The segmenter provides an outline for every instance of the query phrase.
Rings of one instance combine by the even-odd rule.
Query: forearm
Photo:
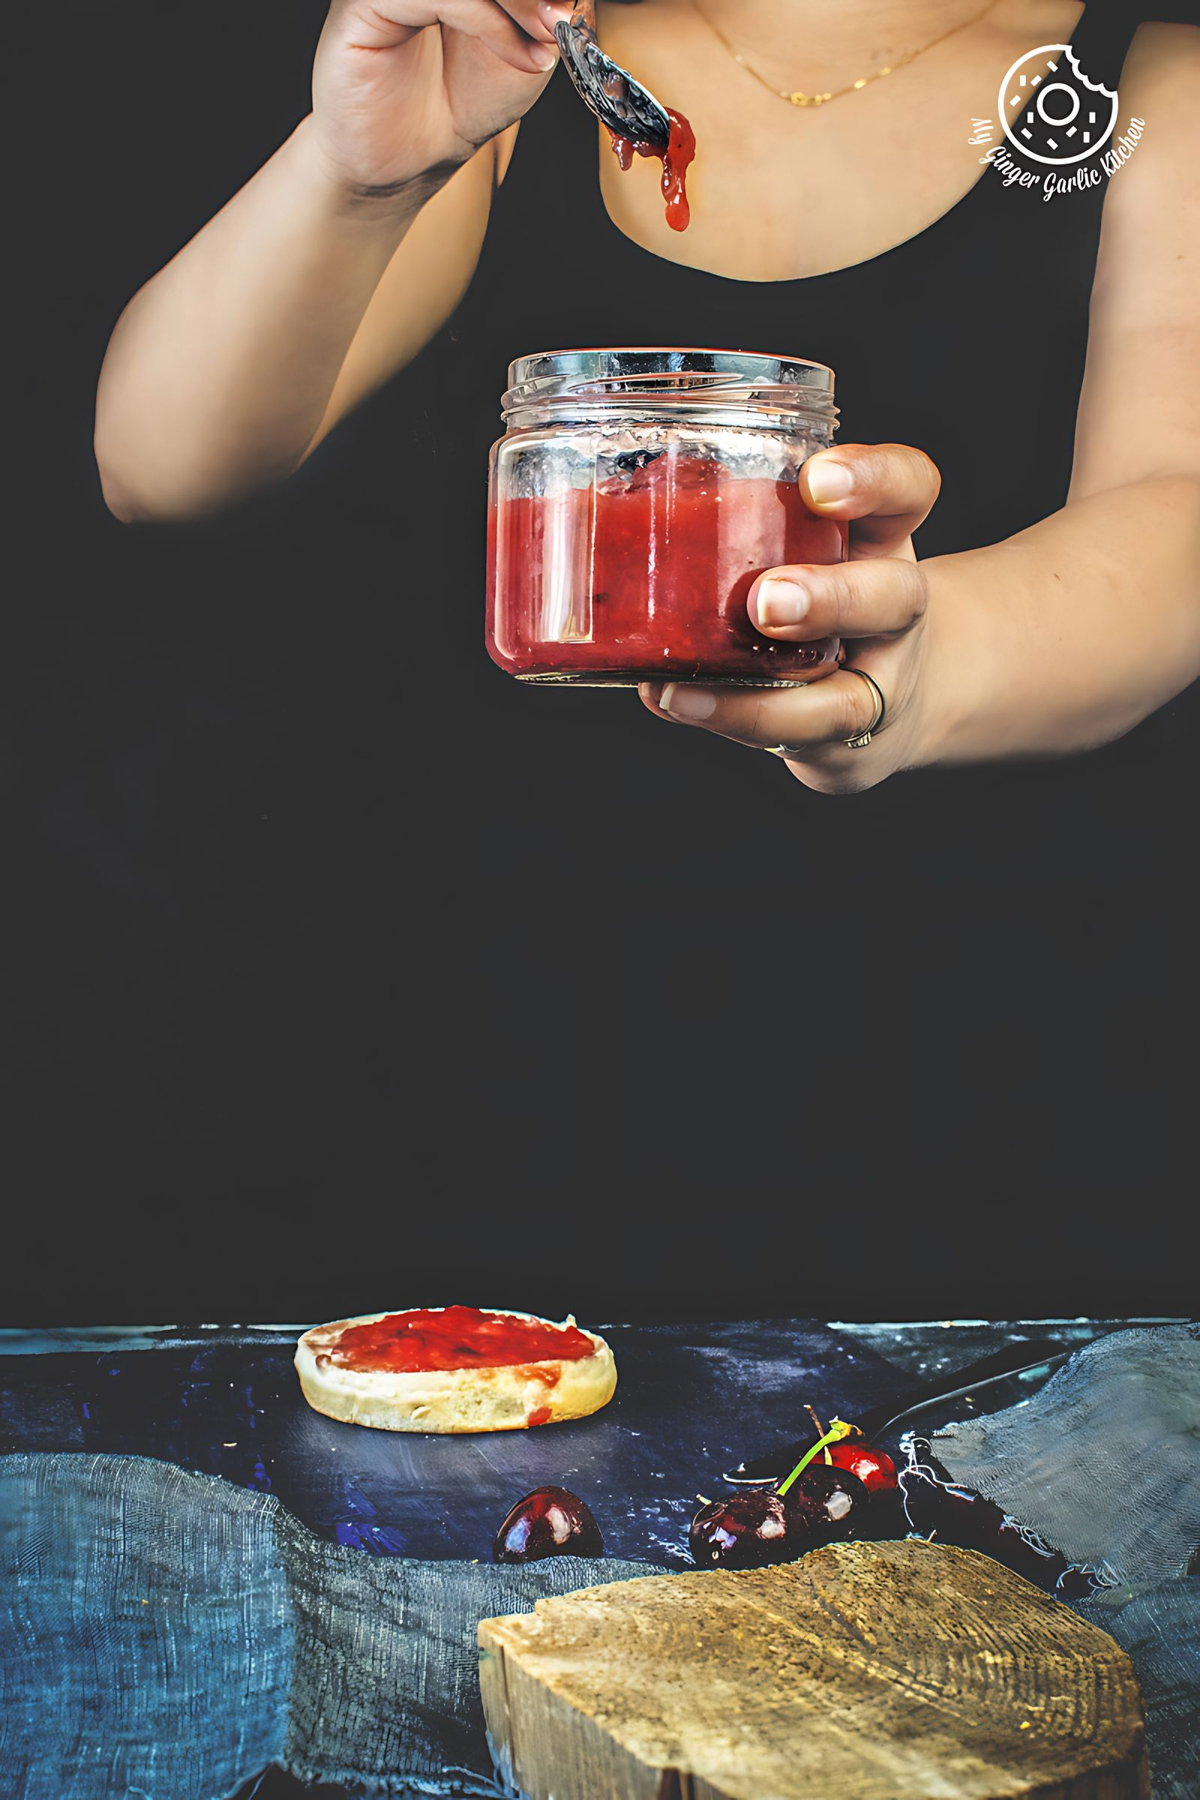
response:
[[[388,201],[356,201],[321,167],[305,122],[258,173],[182,251],[134,297],[117,324],[105,359],[97,397],[96,452],[109,505],[123,518],[177,517],[201,512],[295,469],[318,429],[346,352],[387,264],[430,190],[428,182]]]
[[[922,677],[921,762],[951,762],[1080,751],[1118,737],[1200,675],[1200,481],[1191,476],[1163,476],[1070,502],[1062,511],[1000,545],[924,562],[929,598]]]

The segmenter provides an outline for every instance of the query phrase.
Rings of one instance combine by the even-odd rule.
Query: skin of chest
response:
[[[636,6],[606,5],[599,9],[600,42],[663,101],[689,116],[699,147],[688,181],[693,223],[683,235],[664,224],[658,163],[639,157],[624,175],[600,133],[600,183],[604,204],[616,227],[640,246],[670,260],[741,280],[774,281],[808,277],[872,259],[929,227],[965,195],[983,173],[973,120],[996,120],[998,82],[1013,61],[1041,43],[1066,42],[1084,9],[1073,0],[1001,0],[989,16],[878,81],[820,107],[799,108],[771,93],[736,63],[689,0],[647,0]],[[738,8],[716,9],[721,29],[767,79],[813,91],[844,85],[885,65],[889,56],[927,41],[970,10],[928,4],[895,8],[859,6],[827,31],[809,6],[779,8],[780,30],[738,37]]]

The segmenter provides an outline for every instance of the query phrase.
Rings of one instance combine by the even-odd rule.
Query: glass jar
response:
[[[535,354],[513,362],[502,404],[506,432],[490,454],[487,643],[492,660],[521,681],[621,687],[664,678],[775,687],[809,680],[837,665],[838,641],[777,642],[756,631],[745,608],[749,588],[763,570],[786,564],[838,562],[846,555],[846,527],[808,512],[796,482],[803,461],[832,442],[836,416],[831,369],[802,359],[708,350],[592,349]]]

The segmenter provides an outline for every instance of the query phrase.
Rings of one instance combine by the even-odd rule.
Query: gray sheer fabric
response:
[[[318,1540],[270,1497],[141,1457],[27,1454],[0,1459],[0,1533],[12,1602],[0,1615],[2,1792],[19,1800],[221,1800],[272,1760],[304,1780],[356,1781],[381,1794],[495,1796],[476,1678],[475,1630],[478,1618],[531,1609],[538,1597],[657,1571],[642,1563],[558,1558],[522,1567],[375,1557]]]
[[[999,1413],[953,1424],[929,1436],[934,1453],[955,1479],[994,1501],[1077,1563],[1107,1564],[1118,1584],[1072,1606],[1122,1644],[1134,1662],[1143,1694],[1155,1800],[1195,1800],[1200,1793],[1200,1573],[1186,1574],[1200,1544],[1200,1326],[1188,1325],[1125,1330],[1099,1339],[1072,1357],[1032,1399]]]
[[[935,1453],[956,1479],[998,1503],[1078,1563],[1107,1562],[1121,1582],[1144,1582],[1182,1575],[1200,1540],[1200,1326],[1183,1325],[1125,1330],[1099,1339],[1069,1359],[1031,1400],[992,1415],[952,1424],[929,1437]]]

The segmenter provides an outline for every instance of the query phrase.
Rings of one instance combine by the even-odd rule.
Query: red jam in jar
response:
[[[507,431],[492,452],[488,533],[488,649],[494,661],[521,680],[621,687],[664,678],[778,686],[811,680],[836,668],[840,645],[831,638],[796,644],[773,641],[754,629],[745,607],[749,588],[762,571],[785,564],[838,562],[846,556],[845,528],[807,511],[796,480],[804,459],[833,441],[832,371],[801,360],[712,351],[598,350],[542,354],[514,362],[504,403]]]

